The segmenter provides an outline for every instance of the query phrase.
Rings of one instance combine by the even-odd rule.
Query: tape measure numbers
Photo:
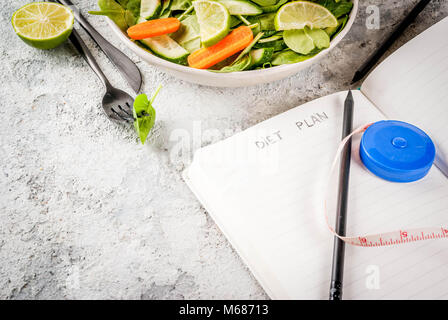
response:
[[[416,181],[427,175],[434,161],[435,155],[435,148],[434,144],[428,135],[417,127],[401,121],[388,120],[364,125],[356,129],[339,144],[337,151],[330,170],[330,180],[333,175],[345,146],[354,135],[363,133],[360,145],[360,157],[366,168],[379,177],[389,181],[398,182],[407,182]],[[448,227],[435,227],[417,228],[397,230],[383,233],[355,236],[339,236],[329,222],[327,208],[327,200],[331,190],[329,181],[327,187],[324,208],[327,226],[333,234],[348,244],[365,247],[375,247],[393,245],[425,240],[448,238]]]

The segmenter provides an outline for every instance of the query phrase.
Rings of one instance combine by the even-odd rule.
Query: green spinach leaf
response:
[[[272,59],[271,63],[274,67],[275,66],[286,64],[290,64],[304,61],[314,56],[315,55],[301,55],[291,50],[286,50],[279,53]]]
[[[139,16],[140,6],[141,0],[98,0],[100,11],[89,11],[90,14],[97,15],[103,15],[109,17],[120,29],[124,31],[135,24]]]
[[[187,10],[192,4],[190,0],[173,0],[171,4],[171,10],[174,11]]]
[[[306,35],[311,38],[313,42],[317,49],[324,49],[329,47],[330,45],[330,38],[328,34],[323,30],[315,28],[316,29],[310,29],[309,27],[305,27],[304,30]]]
[[[116,0],[116,2],[117,2],[124,8],[126,8],[127,4],[128,4],[129,0]]]
[[[150,101],[146,94],[142,94],[138,95],[134,101],[133,108],[134,126],[138,134],[143,145],[150,131],[154,125],[156,117],[156,112],[152,105],[153,102],[159,91],[162,86],[159,86]]]
[[[171,7],[172,1],[170,0],[164,0],[162,6],[161,12],[160,14],[160,18],[168,18],[171,14]]]
[[[353,6],[352,2],[348,0],[341,0],[337,1],[335,0],[320,0],[316,2],[323,6],[333,13],[333,15],[337,18],[338,18],[346,14],[350,13],[351,10]]]
[[[113,21],[114,21],[117,26],[124,31],[128,28],[128,24],[126,20],[125,10],[119,3],[114,0],[99,0],[98,3],[100,11],[89,11],[90,14],[97,15],[103,15],[109,17]]]
[[[235,72],[239,71],[243,71],[247,69],[247,68],[251,66],[251,62],[252,60],[250,55],[246,54],[245,56],[236,63],[232,65],[224,67],[220,70],[209,70],[209,71],[221,73]]]
[[[289,1],[287,0],[279,0],[275,5],[267,6],[262,6],[261,9],[266,13],[277,12],[277,11],[281,6],[287,2]]]
[[[130,0],[127,2],[126,9],[131,12],[136,19],[140,16],[140,12],[141,0]]]

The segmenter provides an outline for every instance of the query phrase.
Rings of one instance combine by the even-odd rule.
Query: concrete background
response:
[[[266,295],[215,225],[181,179],[181,172],[188,163],[194,150],[310,100],[346,88],[355,70],[416,1],[361,1],[358,18],[348,36],[320,63],[289,78],[274,83],[247,88],[227,89],[199,86],[178,80],[144,63],[117,41],[102,17],[87,17],[104,36],[130,56],[138,65],[144,76],[144,92],[151,93],[160,82],[163,88],[155,104],[158,113],[157,124],[149,144],[140,146],[133,128],[109,122],[100,107],[103,91],[98,79],[69,43],[50,51],[39,51],[25,45],[13,32],[10,21],[13,12],[29,0],[14,0],[0,5],[0,21],[4,31],[0,35],[0,104],[0,299],[265,299]],[[447,15],[448,1],[434,0],[399,40],[393,50]],[[85,39],[114,85],[131,91],[119,74],[90,40]],[[367,30],[366,25],[367,5],[378,5],[381,15],[380,30]],[[96,7],[95,0],[76,0],[76,4],[85,12]],[[180,137],[188,138],[182,152],[178,152]]]

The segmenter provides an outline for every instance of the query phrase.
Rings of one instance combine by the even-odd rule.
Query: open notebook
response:
[[[326,226],[322,212],[323,193],[330,165],[340,141],[343,105],[347,92],[339,92],[310,102],[279,115],[225,140],[198,150],[191,165],[184,173],[185,180],[272,299],[328,299],[332,254],[333,238]],[[426,131],[437,145],[437,164],[424,179],[413,183],[403,184],[387,182],[373,175],[364,168],[358,157],[359,138],[353,141],[353,158],[351,170],[347,235],[355,235],[395,230],[401,227],[436,226],[448,224],[448,36],[448,18],[445,18],[395,52],[373,71],[359,90],[354,92],[355,108],[355,126],[387,118],[410,122]],[[346,247],[344,299],[435,299],[448,298],[448,244],[444,239],[377,248]]]

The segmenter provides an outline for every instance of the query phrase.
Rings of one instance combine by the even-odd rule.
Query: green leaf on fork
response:
[[[156,117],[156,112],[152,105],[154,100],[161,88],[161,86],[159,86],[150,101],[146,94],[142,94],[138,95],[134,101],[133,108],[134,126],[138,134],[143,145],[150,131],[154,125]]]

